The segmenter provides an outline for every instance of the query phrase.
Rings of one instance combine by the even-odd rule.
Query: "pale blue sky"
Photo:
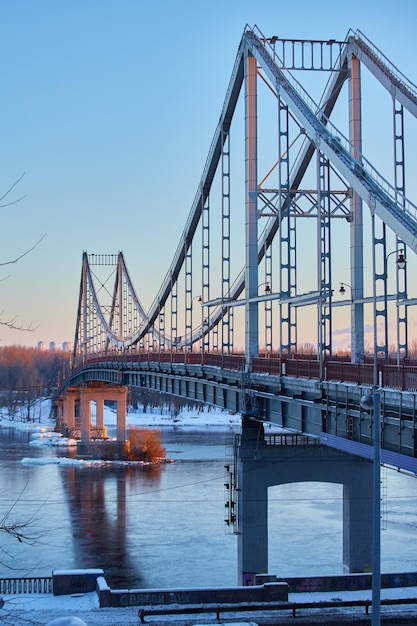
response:
[[[349,29],[360,29],[411,80],[417,83],[416,58],[417,4],[412,0],[325,1],[213,0],[209,2],[118,0],[0,0],[0,26],[1,89],[0,108],[2,153],[0,187],[4,191],[25,171],[25,176],[8,200],[27,194],[23,201],[2,211],[1,263],[11,260],[29,248],[46,232],[46,237],[36,249],[16,265],[3,268],[3,276],[12,275],[0,284],[2,320],[18,315],[18,323],[39,326],[35,333],[23,334],[0,329],[0,344],[74,341],[82,252],[113,253],[123,250],[134,283],[145,306],[151,303],[169,266],[193,200],[224,99],[239,42],[246,24],[255,25],[267,36],[277,35],[283,38],[344,39]]]

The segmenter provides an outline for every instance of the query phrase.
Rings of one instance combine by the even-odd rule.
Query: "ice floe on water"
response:
[[[21,461],[22,464],[30,466],[44,466],[51,465],[68,466],[89,467],[128,466],[144,467],[155,464],[142,461],[127,461],[91,459],[77,459],[65,457],[24,457]],[[172,461],[164,459],[163,462],[172,462]]]

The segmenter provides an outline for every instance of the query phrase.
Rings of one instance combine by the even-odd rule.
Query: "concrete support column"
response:
[[[368,572],[372,570],[372,523],[373,515],[372,496],[373,486],[370,478],[371,464],[363,460],[359,460],[349,481],[343,488],[343,557],[344,569],[348,573]]]
[[[96,427],[99,428],[103,428],[104,426],[104,398],[100,393],[96,399]]]
[[[238,449],[238,477],[237,482],[239,491],[238,504],[238,585],[255,585],[255,574],[268,572],[268,497],[266,479],[263,463],[258,459],[262,457],[261,449],[265,446],[263,428],[263,424],[243,419],[241,444]]]
[[[118,390],[119,392],[117,402],[117,441],[122,442],[126,442],[126,425],[127,403],[127,387],[122,387]]]
[[[75,399],[77,394],[73,392],[67,391],[65,394],[63,404],[63,421],[64,425],[71,428],[75,426]]]
[[[65,425],[64,418],[64,403],[63,398],[61,398],[57,401],[54,402],[52,406],[53,412],[53,417],[55,418],[56,424],[56,429],[57,427],[61,432]]]
[[[64,399],[58,399],[53,406],[54,416],[55,418],[60,420],[62,424],[64,422],[65,415],[64,410]]]
[[[87,391],[81,390],[80,392],[81,430],[81,436],[80,438],[82,443],[89,442],[90,440],[91,409],[90,402],[90,395]]]

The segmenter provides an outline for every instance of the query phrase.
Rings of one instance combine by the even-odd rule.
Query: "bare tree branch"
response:
[[[39,512],[42,508],[41,504],[36,511],[29,517],[25,521],[19,522],[8,523],[8,519],[15,508],[22,498],[28,484],[28,480],[27,482],[16,499],[7,512],[0,521],[0,532],[3,532],[18,540],[19,543],[23,543],[31,545],[34,545],[39,538],[43,536],[44,532],[29,533],[28,529],[33,523],[37,521]]]
[[[14,264],[16,263],[24,257],[35,249],[41,242],[44,238],[45,238],[46,234],[45,232],[40,239],[29,249],[16,258],[16,259],[1,263],[0,262],[0,267],[6,265]]]
[[[0,326],[4,326],[10,329],[27,332],[33,332],[39,327],[32,327],[32,324],[25,326],[16,322],[17,316],[7,320],[2,320],[0,313]],[[40,239],[30,248],[15,258],[6,262],[0,263],[0,268],[6,265],[15,264],[35,249],[45,237],[47,233],[44,233]],[[23,199],[23,198],[27,196],[23,196],[17,200],[4,204],[1,203],[11,192],[18,184],[23,179],[24,172],[4,194],[0,197],[0,208],[6,207],[16,203]],[[0,280],[0,282],[10,277],[8,276]]]
[[[14,317],[9,320],[3,321],[2,318],[3,312],[1,312],[0,315],[0,326],[5,326],[10,329],[15,330],[26,332],[32,332],[36,331],[39,327],[39,326],[34,327],[33,328],[31,322],[28,327],[23,326],[23,324],[18,325],[16,321],[17,320],[17,316]]]
[[[24,171],[21,175],[5,193],[0,198],[0,203],[5,199],[18,184],[22,179],[25,174],[25,172]],[[0,208],[2,208],[10,206],[15,204],[19,202],[26,197],[27,193],[25,195],[18,199],[5,204],[0,204]]]

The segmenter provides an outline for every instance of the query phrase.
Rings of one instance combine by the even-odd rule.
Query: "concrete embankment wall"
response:
[[[97,591],[100,607],[112,607],[188,605],[248,603],[277,602],[288,602],[288,593],[344,591],[352,591],[372,588],[372,575],[367,573],[336,576],[302,577],[280,579],[270,574],[256,575],[256,585],[225,588],[163,589],[127,589],[115,590],[110,588],[105,580],[103,569],[82,569],[78,570],[57,570],[53,572],[53,595],[68,595],[76,593],[86,593]],[[417,572],[381,574],[381,588],[417,587]]]
[[[97,587],[101,607],[157,606],[180,605],[225,604],[230,603],[288,601],[288,585],[282,582],[268,583],[262,585],[243,587],[221,588],[169,589],[113,590],[108,587],[104,578],[97,578]]]
[[[321,593],[333,591],[345,591],[368,590],[372,588],[372,574],[364,573],[354,574],[336,576],[304,577],[284,578],[286,579],[277,578],[276,581],[285,581],[288,585],[288,589],[289,593],[299,593],[312,592]],[[417,587],[417,572],[408,572],[406,573],[386,573],[381,575],[381,588],[387,589],[394,588]]]

